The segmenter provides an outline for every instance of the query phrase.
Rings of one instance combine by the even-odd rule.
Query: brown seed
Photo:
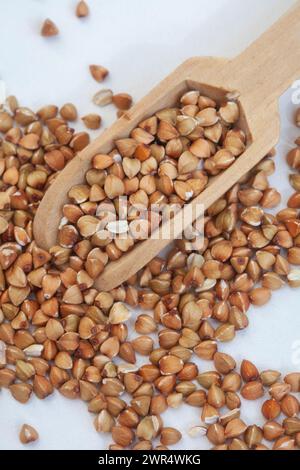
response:
[[[93,96],[93,103],[99,106],[107,106],[108,104],[112,103],[113,93],[110,89],[102,89]]]
[[[63,302],[70,304],[76,305],[81,304],[83,299],[82,294],[78,286],[77,285],[73,285],[66,290],[64,295],[63,298]]]
[[[217,409],[210,405],[206,403],[205,403],[202,410],[201,419],[203,422],[204,423],[209,425],[211,424],[215,424],[219,419],[219,412]]]
[[[50,381],[55,388],[57,389],[61,387],[67,381],[69,377],[68,373],[64,370],[57,368],[59,367],[53,366],[52,365],[49,376]]]
[[[295,396],[291,395],[285,395],[281,401],[280,405],[281,407],[282,412],[287,416],[292,418],[297,416],[299,412],[300,407],[298,399]]]
[[[63,350],[71,352],[76,350],[79,346],[79,334],[74,332],[67,332],[62,335],[59,339],[58,344],[62,349]]]
[[[120,110],[127,110],[131,107],[132,103],[132,98],[129,94],[125,93],[121,93],[117,94],[114,94],[112,98],[112,101],[115,106]]]
[[[261,383],[257,381],[252,381],[243,385],[241,389],[241,394],[245,399],[250,400],[256,400],[264,395],[264,391],[263,387]]]
[[[190,381],[183,381],[179,383],[178,383],[175,388],[176,392],[180,393],[184,396],[188,395],[192,393],[196,390],[196,387],[194,383]]]
[[[182,436],[182,435],[177,429],[168,427],[166,427],[161,429],[160,440],[161,444],[166,445],[166,446],[173,445],[177,443],[181,440]]]
[[[198,390],[185,397],[185,401],[188,405],[196,407],[203,407],[206,402],[206,394],[204,390]]]
[[[0,369],[6,365],[7,361],[7,354],[6,352],[7,348],[5,343],[3,342],[5,341],[0,340]]]
[[[283,422],[283,426],[286,434],[290,436],[296,434],[300,432],[300,419],[296,417],[292,417],[285,419]]]
[[[19,141],[19,145],[20,145],[26,149],[29,150],[34,150],[38,149],[39,145],[39,140],[40,140],[38,135],[31,133],[29,133],[22,137]],[[5,176],[4,174],[3,179]]]
[[[46,162],[49,166],[49,167],[55,171],[57,171],[63,169],[65,164],[65,160],[64,156],[60,150],[52,150],[54,151],[47,152],[44,157]]]
[[[233,410],[241,407],[241,401],[238,394],[234,392],[227,392],[225,396],[226,400],[226,405],[229,410]]]
[[[240,439],[234,438],[228,446],[228,450],[233,451],[246,451],[248,450],[248,446],[247,445],[244,441]]]
[[[223,374],[227,374],[233,370],[235,368],[236,364],[235,360],[230,356],[224,353],[220,353],[216,352],[213,359],[214,359],[215,369],[216,367],[217,371]]]
[[[271,292],[269,289],[263,288],[255,288],[250,292],[249,296],[252,304],[259,306],[265,305],[270,299],[271,297]]]
[[[2,369],[0,369],[0,387],[9,388],[9,387],[14,381],[16,377],[16,374],[14,370],[6,368]]]
[[[160,373],[159,369],[157,366],[150,364],[145,364],[140,368],[139,373],[142,377],[145,382],[152,382],[159,377]]]
[[[222,408],[225,404],[225,396],[223,390],[215,384],[212,384],[212,385],[209,390],[207,396],[207,402],[212,406],[217,409]]]
[[[132,442],[134,438],[134,436],[133,431],[129,428],[125,426],[113,426],[111,431],[112,433],[112,437],[115,442],[123,447],[125,447],[129,446]]]
[[[13,119],[10,115],[10,114],[4,111],[2,112],[0,112],[0,130],[2,133],[6,133],[8,131],[13,127]]]
[[[273,450],[294,450],[294,446],[295,442],[294,439],[291,438],[287,436],[283,437],[282,437],[276,440],[275,444],[274,442]]]
[[[299,392],[300,390],[300,373],[293,373],[289,374],[284,377],[284,381],[291,386],[291,391],[294,392]]]
[[[152,450],[152,444],[151,442],[146,440],[142,440],[135,444],[132,448],[132,450]]]
[[[116,325],[122,323],[126,321],[130,318],[131,314],[130,310],[122,303],[120,302],[115,302],[110,310],[108,320],[111,324]]]
[[[281,289],[285,284],[285,283],[278,274],[274,273],[265,273],[263,276],[262,282],[262,286],[271,290],[271,291]]]
[[[264,417],[268,420],[272,420],[276,419],[279,415],[281,411],[281,409],[280,405],[276,400],[272,399],[265,401],[262,406],[262,413]]]
[[[70,143],[69,144],[72,150],[73,148],[74,152],[78,152],[82,150],[88,145],[90,141],[90,137],[88,133],[84,132],[75,133]]]
[[[198,368],[196,364],[192,363],[185,363],[181,371],[179,372],[177,376],[179,380],[194,380],[198,375]]]
[[[179,373],[183,368],[184,364],[182,360],[179,358],[175,356],[169,355],[167,355],[160,359],[159,364],[160,370],[163,375],[170,375]]]
[[[148,414],[150,406],[151,398],[150,396],[139,396],[131,400],[131,405],[134,409],[139,415],[140,416],[144,417]]]
[[[225,433],[224,428],[221,424],[217,423],[208,426],[206,435],[208,439],[212,444],[216,445],[220,445],[224,444],[225,440]]]
[[[269,188],[264,191],[264,192],[263,196],[260,201],[261,206],[265,208],[273,208],[280,204],[281,200],[281,196],[279,192],[273,188]]]
[[[18,107],[15,112],[15,119],[17,123],[23,126],[24,126],[28,125],[37,120],[37,118],[35,114],[28,108],[24,107]]]
[[[171,393],[166,399],[167,406],[171,408],[179,408],[183,401],[183,394],[181,393],[177,393],[173,392],[175,393]]]
[[[101,82],[104,80],[109,73],[108,69],[100,65],[90,65],[89,68],[92,76],[96,81]]]
[[[300,247],[293,247],[288,250],[288,254],[287,258],[289,262],[290,263],[294,265],[300,265]]]
[[[80,395],[79,396],[80,389],[78,381],[74,379],[72,379],[63,383],[63,384],[59,389],[60,393],[64,396],[69,399],[77,399]]]
[[[100,352],[105,355],[109,357],[111,359],[116,356],[119,352],[119,347],[120,347],[118,338],[114,336],[107,339],[103,342],[100,348]]]
[[[114,396],[108,396],[106,397],[107,405],[107,410],[113,417],[117,417],[126,407],[126,402],[118,397]]]
[[[255,425],[252,425],[247,428],[244,434],[244,439],[246,443],[250,449],[256,448],[257,445],[260,445],[263,438],[263,433],[262,429]]]
[[[284,429],[280,424],[275,421],[269,421],[264,424],[263,429],[264,438],[270,441],[272,441],[279,438],[280,437],[284,434]]]
[[[300,166],[300,153],[299,148],[295,148],[288,153],[287,157],[287,161],[288,163],[293,169],[298,170],[299,170]]]
[[[166,142],[176,138],[180,135],[179,134],[176,128],[170,123],[166,121],[162,120],[161,120],[158,127],[157,134],[159,138],[162,142]]]
[[[247,428],[246,424],[241,420],[238,418],[232,420],[226,425],[225,430],[225,436],[227,439],[232,438],[238,437],[239,436],[245,432]]]
[[[72,369],[73,366],[73,362],[72,358],[68,352],[65,351],[61,351],[57,353],[55,357],[55,365],[60,368],[66,370]]]
[[[85,17],[89,15],[89,8],[87,4],[84,0],[80,0],[77,5],[76,8],[76,16],[80,18]]]
[[[191,358],[192,354],[192,352],[188,349],[179,345],[176,345],[170,349],[170,352],[171,354],[176,356],[183,360],[185,362],[186,362]]]
[[[112,428],[115,424],[114,419],[106,409],[102,409],[94,421],[94,426],[97,432],[102,432],[106,433],[111,432]]]
[[[33,365],[22,360],[17,360],[16,363],[16,374],[19,379],[24,382],[28,380],[35,375],[35,370]]]
[[[232,101],[228,101],[224,106],[220,107],[219,112],[219,113],[221,117],[225,122],[229,124],[233,124],[238,121],[239,117],[239,108],[237,103]]]
[[[160,393],[167,395],[173,391],[176,381],[176,376],[174,375],[170,375],[166,376],[162,376],[158,377],[155,381],[155,386]]]
[[[19,434],[19,438],[22,444],[27,444],[34,441],[38,440],[39,436],[37,431],[31,426],[27,424],[24,424],[21,429]]]
[[[300,192],[297,192],[293,194],[288,201],[288,207],[290,208],[299,209],[300,207]]]
[[[161,330],[158,335],[159,343],[162,348],[166,349],[170,349],[177,344],[179,339],[180,335],[181,334],[176,331],[170,330],[165,329],[167,330]]]
[[[300,270],[298,269],[294,269],[289,273],[287,277],[288,279],[289,285],[293,288],[295,288],[300,287]]]
[[[29,361],[34,367],[37,375],[38,374],[40,376],[45,377],[48,372],[50,368],[50,367],[46,360],[42,358],[38,357],[33,357],[29,359]]]
[[[136,357],[135,352],[131,343],[129,342],[125,342],[120,345],[119,354],[120,357],[127,362],[131,364],[135,364],[136,362]]]
[[[136,434],[136,435],[139,439],[143,439],[151,441],[157,436],[160,429],[161,425],[159,418],[157,416],[151,415],[153,416],[147,416],[141,420],[137,427]]]
[[[165,397],[162,395],[156,395],[151,398],[150,410],[150,414],[155,415],[159,415],[163,413],[168,407],[167,401]]]
[[[15,346],[9,346],[11,345],[6,346],[4,342],[0,343],[2,350],[2,365],[3,367],[6,363],[15,364],[17,360],[24,360],[26,359],[25,350],[23,351],[19,348]]]
[[[277,383],[272,384],[269,389],[269,394],[270,392],[271,397],[278,401],[279,401],[290,392],[291,388],[288,384],[284,383],[277,382]]]
[[[93,130],[99,129],[101,124],[101,116],[100,116],[97,114],[89,114],[82,117],[82,120],[87,128]]]
[[[103,410],[105,410],[107,406],[107,402],[105,397],[104,395],[99,393],[97,396],[90,401],[88,406],[88,410],[93,413],[99,413]]]
[[[114,199],[115,197],[120,196],[124,194],[124,184],[122,180],[118,177],[113,175],[108,175],[105,181],[105,183],[104,188],[105,192],[110,199]]]
[[[235,336],[235,326],[231,324],[227,323],[218,327],[215,331],[215,336],[214,334],[215,339],[221,342],[228,342],[232,340]]]
[[[78,115],[76,107],[71,103],[67,103],[63,105],[60,110],[60,113],[63,119],[64,119],[67,121],[74,121],[76,120]]]
[[[58,320],[50,318],[47,323],[45,328],[45,332],[48,339],[56,341],[57,340],[63,335],[64,331],[64,329],[60,322]]]
[[[135,324],[135,329],[137,333],[142,334],[148,334],[153,333],[156,331],[157,327],[156,323],[152,317],[149,315],[143,314],[138,316],[136,321]]]
[[[292,174],[289,176],[289,180],[291,185],[295,191],[299,192],[300,190],[300,178],[299,174]]]
[[[38,110],[37,113],[38,117],[42,120],[45,121],[49,119],[52,119],[56,117],[58,111],[58,107],[55,105],[46,105]]]
[[[279,378],[281,374],[279,372],[271,370],[267,370],[260,373],[260,378],[264,386],[270,386],[276,382]]]
[[[298,128],[300,125],[300,113],[298,108],[295,114],[295,123]]]
[[[102,380],[102,383],[100,391],[105,395],[114,397],[118,397],[120,395],[124,392],[124,386],[118,379],[114,378],[106,378]]]
[[[240,416],[240,409],[234,409],[232,410],[231,410],[227,413],[221,416],[220,417],[220,423],[224,426],[233,419],[239,418]]]
[[[147,356],[152,352],[154,343],[152,339],[153,338],[151,338],[147,336],[140,336],[136,338],[135,338],[131,343],[133,347],[136,352],[142,355]]]
[[[43,24],[41,30],[41,35],[45,37],[49,37],[54,36],[59,34],[59,31],[57,27],[53,21],[49,19],[46,19]]]
[[[249,382],[258,378],[259,374],[259,373],[255,365],[249,361],[247,360],[243,360],[241,366],[241,375],[242,377],[245,382]]]
[[[125,449],[121,446],[116,444],[110,444],[109,446],[109,450],[114,451],[121,451]]]
[[[14,331],[10,324],[8,323],[4,323],[0,325],[0,340],[7,344],[13,345],[14,343]],[[1,347],[4,348],[4,346]]]
[[[30,384],[24,383],[20,383],[16,384],[13,384],[9,386],[10,391],[12,395],[15,399],[21,403],[26,403],[29,399],[31,395],[32,391],[32,387]]]
[[[216,341],[208,340],[206,340],[197,345],[194,349],[195,354],[201,358],[202,359],[207,360],[211,360],[215,357],[217,349],[217,345]]]
[[[53,393],[53,388],[52,384],[48,381],[48,379],[40,375],[36,375],[34,376],[33,385],[33,390],[37,397],[41,399],[45,399],[48,396]]]
[[[222,384],[222,390],[225,392],[236,392],[240,389],[241,385],[241,378],[239,374],[235,372],[231,372],[224,377]]]
[[[97,396],[98,392],[97,386],[95,384],[88,382],[84,380],[80,380],[79,382],[80,392],[80,398],[84,401],[88,402],[90,401]]]

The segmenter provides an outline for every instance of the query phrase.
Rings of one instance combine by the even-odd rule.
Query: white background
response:
[[[53,103],[60,105],[67,101],[75,102],[81,115],[99,111],[91,102],[92,95],[101,88],[89,75],[88,64],[97,63],[107,66],[112,73],[105,84],[116,92],[125,91],[131,93],[136,101],[179,64],[191,55],[234,56],[258,36],[295,2],[291,0],[159,0],[88,0],[91,10],[90,18],[79,20],[74,15],[75,0],[0,0],[0,79],[5,80],[8,94],[15,94],[23,105],[36,109],[44,104]],[[5,389],[0,394],[0,449],[17,449],[22,447],[18,440],[18,430],[23,423],[33,424],[40,432],[40,440],[28,448],[43,449],[105,449],[110,441],[110,437],[95,433],[92,423],[93,416],[88,414],[85,403],[68,401],[57,393],[43,401],[33,397],[27,405],[22,405],[12,399]],[[223,346],[222,350],[231,354],[239,361],[246,357],[262,369],[273,368],[286,372],[300,370],[300,353],[296,354],[296,348],[300,349],[299,291],[286,288],[274,294],[271,302],[265,308],[253,308],[249,311],[250,325],[248,329],[239,333],[233,342]],[[291,104],[291,90],[281,100],[282,139],[278,149],[276,174],[272,178],[272,183],[282,191],[284,204],[291,192],[287,178],[288,170],[283,157],[299,133],[292,125],[296,105]],[[190,439],[186,433],[190,426],[200,424],[199,409],[182,406],[177,410],[163,414],[165,425],[178,427],[185,438],[175,447],[179,449],[203,449],[209,447],[205,438]],[[46,39],[39,35],[41,23],[47,17],[53,19],[61,31],[58,37]],[[249,403],[243,410],[243,416],[249,425],[261,421],[258,403]],[[116,111],[112,108],[101,111],[106,126],[113,122]],[[209,369],[211,364],[202,362],[201,371]]]

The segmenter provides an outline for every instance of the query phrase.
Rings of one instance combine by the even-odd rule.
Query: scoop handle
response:
[[[261,104],[267,105],[279,97],[295,80],[300,78],[300,1],[297,1],[295,5],[261,36],[244,51],[240,55],[235,58],[231,64],[233,68],[232,73],[231,87],[242,92],[247,99],[249,105],[248,109],[252,109],[259,108]]]

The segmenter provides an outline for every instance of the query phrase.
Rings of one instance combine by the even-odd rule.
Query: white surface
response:
[[[61,104],[70,100],[77,105],[81,114],[100,111],[91,102],[91,97],[101,86],[91,79],[88,69],[89,63],[99,63],[108,67],[112,74],[103,86],[131,93],[137,101],[156,83],[189,56],[200,55],[232,56],[240,51],[260,34],[292,4],[292,0],[155,0],[148,1],[134,0],[88,0],[91,10],[90,18],[78,20],[73,13],[76,0],[0,0],[0,79],[5,81],[8,93],[17,95],[21,103],[35,109],[47,103]],[[92,423],[93,418],[86,410],[85,403],[68,401],[57,393],[43,401],[33,398],[25,406],[14,401],[6,390],[2,390],[0,397],[0,449],[23,449],[18,440],[19,427],[24,423],[32,424],[40,432],[40,440],[29,448],[38,449],[105,449],[111,438],[95,432]],[[300,369],[300,342],[299,291],[286,288],[274,294],[271,302],[264,308],[252,308],[249,313],[250,325],[248,329],[239,333],[233,342],[220,348],[231,354],[238,360],[249,358],[260,368],[274,368],[286,372]],[[273,184],[282,190],[285,203],[291,191],[287,180],[288,170],[283,157],[299,132],[291,125],[295,106],[291,102],[291,90],[281,99],[282,138],[277,158],[277,172],[272,179]],[[189,439],[186,433],[189,427],[200,422],[198,409],[184,406],[179,409],[165,413],[162,418],[167,426],[175,425],[181,429],[184,439],[175,447],[183,449],[203,449],[209,446],[204,438]],[[60,30],[60,37],[44,39],[39,34],[41,22],[46,16],[55,21]],[[259,404],[248,404],[243,410],[243,416],[249,424],[260,421]],[[115,112],[112,108],[101,111],[106,126],[114,120]],[[201,371],[207,370],[212,364],[202,362]]]

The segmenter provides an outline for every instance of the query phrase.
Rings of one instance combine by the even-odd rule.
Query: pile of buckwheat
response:
[[[111,292],[98,292],[92,285],[108,261],[116,259],[130,247],[110,238],[109,221],[103,226],[100,208],[104,205],[107,213],[117,195],[129,195],[129,212],[128,231],[141,204],[145,210],[153,198],[168,207],[175,201],[181,204],[198,194],[206,185],[209,177],[228,167],[242,152],[246,145],[244,133],[236,127],[239,107],[231,101],[220,106],[196,91],[190,91],[183,96],[179,107],[163,110],[140,124],[128,138],[116,142],[116,147],[109,155],[96,155],[86,176],[86,184],[72,189],[69,194],[70,202],[63,208],[63,221],[56,246],[46,252],[34,244],[32,222],[39,203],[55,176],[90,141],[86,132],[75,133],[69,126],[67,116],[76,109],[73,105],[60,110],[54,105],[44,107],[36,113],[19,105],[12,95],[0,112],[0,229],[1,235],[0,258],[0,387],[8,388],[15,399],[24,404],[34,395],[43,400],[56,389],[67,398],[85,400],[90,413],[95,414],[96,431],[111,433],[113,442],[109,449],[163,449],[176,444],[182,438],[179,431],[164,424],[163,413],[168,408],[180,408],[182,402],[201,410],[199,425],[188,431],[191,436],[206,436],[215,449],[294,449],[300,446],[300,427],[299,410],[300,372],[281,377],[280,372],[271,370],[258,371],[255,365],[246,360],[238,367],[233,357],[222,353],[222,343],[233,340],[237,333],[248,326],[248,311],[251,305],[260,306],[268,302],[273,292],[288,283],[292,288],[300,286],[300,159],[300,150],[297,146],[287,156],[288,165],[294,170],[289,179],[294,190],[287,207],[274,216],[267,211],[280,203],[280,193],[269,186],[268,178],[275,170],[274,151],[208,210],[205,219],[204,245],[197,240],[176,240],[167,256],[155,258],[139,273]],[[266,421],[263,426],[249,425],[242,420],[240,394],[246,401],[266,397],[261,411]],[[33,427],[24,424],[20,434],[22,443],[35,441],[39,436]],[[213,362],[215,370],[200,373],[192,356]],[[137,336],[130,342],[126,323],[132,314],[131,307],[136,309],[135,329]],[[136,365],[137,356],[145,356],[143,366]],[[106,230],[106,237],[97,237]]]
[[[246,359],[238,366],[233,357],[222,352],[222,343],[232,341],[238,332],[247,328],[249,322],[247,314],[251,306],[263,306],[269,301],[273,292],[288,284],[292,289],[300,286],[300,138],[287,156],[287,163],[293,171],[289,178],[293,190],[287,208],[273,215],[281,200],[281,194],[269,185],[268,178],[275,171],[274,150],[205,213],[204,233],[173,242],[166,256],[156,257],[144,269],[110,292],[97,292],[94,282],[109,262],[119,258],[160,224],[164,213],[171,214],[175,206],[181,207],[205,190],[211,178],[228,168],[244,151],[247,145],[246,135],[239,127],[239,107],[232,96],[220,104],[196,90],[190,90],[171,108],[163,109],[140,123],[127,138],[119,139],[110,153],[95,155],[85,176],[85,184],[74,186],[68,193],[69,201],[64,207],[56,245],[47,252],[36,245],[33,236],[32,225],[39,203],[56,176],[76,154],[88,145],[90,138],[87,132],[74,132],[69,123],[78,120],[77,108],[70,102],[62,106],[48,105],[35,112],[20,105],[11,95],[0,110],[0,387],[7,388],[16,400],[25,404],[34,396],[44,400],[56,390],[67,398],[85,400],[89,412],[93,415],[96,432],[111,433],[113,442],[108,449],[164,450],[177,444],[182,437],[180,432],[164,423],[163,413],[169,408],[179,408],[183,404],[193,406],[200,423],[186,432],[200,441],[206,436],[215,450],[294,450],[300,448],[300,371],[282,377],[278,370],[260,370]],[[104,106],[114,103],[119,118],[132,106],[132,97],[126,93],[115,94],[109,89],[102,89],[92,98],[95,105]],[[261,411],[265,421],[264,426],[250,425],[243,420],[241,399],[255,401],[265,396]],[[38,431],[24,423],[19,434],[20,442],[27,444],[38,439]],[[81,117],[87,129],[100,129],[102,118],[97,113]],[[90,65],[90,73],[97,82],[102,82],[110,72],[102,65]],[[56,36],[60,29],[48,18],[41,27],[41,36]],[[77,18],[89,16],[89,6],[81,0],[76,7]],[[136,315],[134,339],[129,335],[128,320]],[[198,371],[197,358],[207,361],[209,372]],[[296,115],[296,125],[300,128],[300,109]],[[125,206],[119,203],[122,196],[128,197]]]

